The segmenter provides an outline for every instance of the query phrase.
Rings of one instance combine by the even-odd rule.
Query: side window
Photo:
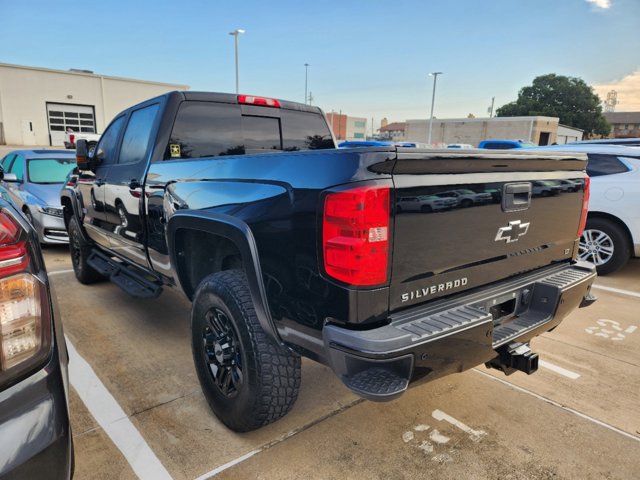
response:
[[[8,172],[9,167],[11,166],[11,162],[12,160],[15,156],[15,154],[7,154],[2,160],[0,164],[2,168],[5,172]]]
[[[181,104],[174,125],[165,157],[166,159],[187,158],[196,158],[208,156],[232,155],[245,154],[244,142],[242,138],[241,111],[239,105],[223,104],[208,102],[189,101]]]
[[[123,115],[114,120],[103,134],[97,146],[95,155],[97,159],[99,159],[102,165],[107,165],[115,162],[117,142],[124,123],[125,116]]]
[[[587,174],[591,177],[615,174],[627,172],[628,168],[615,156],[598,154],[588,154]]]
[[[16,155],[13,163],[9,171],[12,173],[14,173],[19,181],[24,181],[25,158],[20,155]]]
[[[151,132],[159,106],[157,103],[134,111],[131,115],[124,134],[118,160],[118,164],[136,163],[144,159],[150,140]]]

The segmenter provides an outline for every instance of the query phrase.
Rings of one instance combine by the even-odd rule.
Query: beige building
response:
[[[432,130],[432,144],[470,144],[476,147],[482,140],[501,139],[517,139],[534,143],[540,145],[546,145],[556,143],[559,123],[559,118],[540,116],[532,116],[530,117],[504,117],[484,118],[434,119]],[[426,142],[428,138],[428,131],[429,121],[425,119],[418,120],[407,120],[406,125],[406,140],[414,142]]]
[[[335,136],[336,140],[344,140],[353,141],[366,140],[367,118],[353,117],[340,113],[328,112],[326,115],[327,120]]]
[[[88,71],[69,70],[69,71],[30,67],[0,63],[0,144],[17,145],[62,146],[65,132],[69,128],[78,132],[101,133],[116,114],[126,108],[147,99],[174,90],[189,90],[188,85],[182,85],[98,75]]]

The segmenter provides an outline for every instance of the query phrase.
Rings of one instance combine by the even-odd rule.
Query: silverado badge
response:
[[[495,240],[497,242],[505,240],[507,244],[518,241],[520,237],[525,235],[528,231],[530,224],[529,222],[523,223],[519,220],[510,221],[508,226],[499,228]]]

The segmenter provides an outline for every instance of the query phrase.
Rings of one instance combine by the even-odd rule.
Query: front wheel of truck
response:
[[[274,342],[261,327],[255,312],[245,274],[238,270],[228,270],[209,275],[200,283],[193,301],[191,320],[193,358],[201,386],[211,409],[226,426],[237,432],[251,431],[278,420],[289,412],[297,399],[301,376],[301,361],[299,355]]]
[[[69,245],[73,269],[76,277],[79,282],[83,284],[91,284],[105,279],[106,278],[88,264],[88,260],[92,247],[82,236],[79,225],[75,217],[72,217],[68,225]]]

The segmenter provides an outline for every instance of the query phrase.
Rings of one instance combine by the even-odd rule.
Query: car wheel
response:
[[[72,217],[69,223],[68,231],[69,233],[69,245],[73,269],[76,277],[79,282],[83,284],[91,284],[105,279],[104,276],[90,266],[87,262],[93,246],[85,240],[80,232],[80,228],[76,219]]]
[[[463,199],[460,204],[462,208],[467,208],[471,206],[472,206],[473,203],[472,200],[468,199]]]
[[[202,389],[210,407],[218,418],[229,428],[238,432],[247,432],[276,421],[288,413],[297,399],[301,377],[301,361],[299,355],[274,342],[261,328],[253,306],[246,276],[240,270],[229,270],[208,275],[200,284],[194,298],[191,317],[193,358]]]
[[[421,212],[424,213],[431,213],[433,210],[431,206],[429,205],[423,205],[421,208]]]
[[[625,232],[621,226],[614,222],[603,218],[588,219],[585,230],[581,237],[579,247],[579,259],[591,262],[595,264],[599,275],[605,275],[616,271],[626,264],[630,256],[631,252],[629,241]]]
[[[128,227],[128,221],[125,208],[122,204],[118,204],[117,209],[118,214],[120,219],[121,225],[124,229]]]

